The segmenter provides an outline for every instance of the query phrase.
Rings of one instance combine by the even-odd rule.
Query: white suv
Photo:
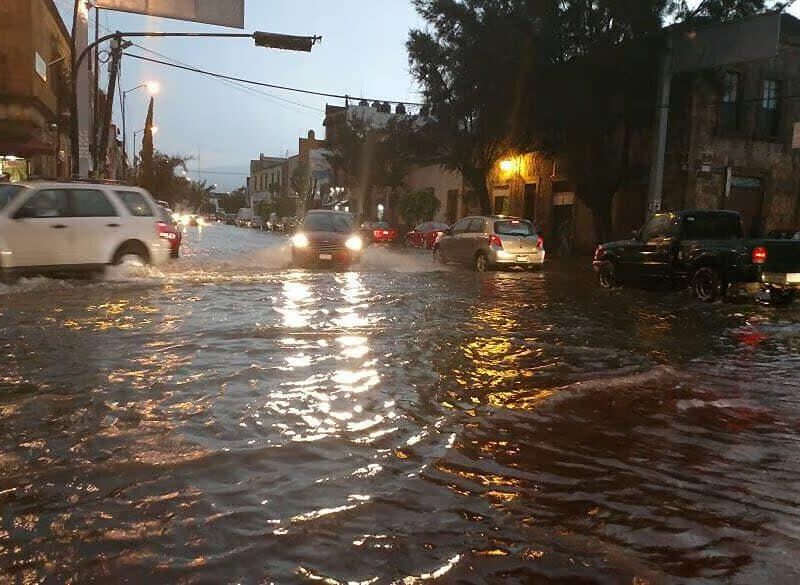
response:
[[[141,188],[117,185],[85,183],[26,182],[0,185],[0,276],[31,273],[74,271],[97,271],[110,264],[119,264],[131,257],[139,258],[140,262],[157,265],[166,261],[169,256],[169,244],[160,237],[158,208],[150,195]]]

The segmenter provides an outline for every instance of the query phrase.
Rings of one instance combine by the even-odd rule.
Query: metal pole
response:
[[[122,176],[123,181],[127,180],[127,168],[128,164],[127,153],[127,145],[126,122],[126,92],[122,91],[121,107],[122,121],[122,134],[123,140],[122,151],[123,155]]]
[[[100,156],[97,150],[97,145],[100,129],[99,119],[100,113],[100,73],[99,46],[95,46],[93,53],[94,62],[93,65],[94,70],[93,73],[93,122],[92,127],[93,145],[93,164],[95,172],[95,177],[99,178],[98,172]],[[97,42],[100,34],[100,8],[95,7],[95,32],[94,41]]]
[[[671,89],[671,82],[672,74],[671,69],[672,41],[671,37],[667,37],[666,45],[662,59],[660,70],[660,78],[656,106],[656,134],[653,145],[649,186],[647,215],[661,210],[667,136],[669,117],[669,108]]]

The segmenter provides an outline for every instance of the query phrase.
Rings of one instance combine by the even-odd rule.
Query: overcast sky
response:
[[[246,0],[246,30],[323,36],[323,42],[309,54],[255,48],[249,39],[138,39],[140,45],[185,64],[238,77],[339,94],[418,102],[417,88],[409,73],[405,44],[410,28],[424,26],[409,0]],[[249,89],[192,73],[125,58],[123,64],[122,89],[129,89],[147,80],[159,80],[162,88],[156,99],[156,148],[165,153],[194,156],[189,165],[193,179],[204,178],[227,191],[244,184],[250,160],[262,153],[273,157],[297,153],[297,139],[313,128],[321,138],[324,134],[323,119],[326,99],[264,88]],[[144,16],[101,11],[101,34],[113,31],[232,31],[227,29]],[[128,95],[128,135],[143,127],[148,96],[142,90]],[[73,0],[55,0],[70,28]],[[129,51],[160,58],[135,46]],[[791,10],[797,16],[800,7]],[[340,100],[326,100],[339,105]],[[120,119],[118,106],[115,118]]]
[[[305,35],[321,35],[324,41],[309,54],[255,48],[249,39],[138,39],[137,43],[185,64],[234,76],[333,93],[418,102],[416,87],[409,73],[405,43],[410,28],[422,25],[409,0],[246,0],[246,31],[260,30]],[[282,156],[296,154],[298,138],[313,128],[319,137],[324,136],[323,119],[326,99],[264,88],[248,89],[192,73],[124,58],[122,85],[127,90],[146,80],[159,80],[162,90],[156,98],[156,148],[164,152],[195,156],[189,168],[202,171],[241,171],[241,175],[203,174],[192,172],[193,178],[206,178],[227,190],[243,185],[250,159],[260,155]],[[229,29],[101,10],[101,32],[124,31],[233,31]],[[143,128],[147,102],[145,91],[127,94],[128,134]],[[56,0],[58,4],[71,28],[71,0]],[[158,58],[134,46],[129,51]],[[339,105],[343,102],[333,99],[328,102]]]

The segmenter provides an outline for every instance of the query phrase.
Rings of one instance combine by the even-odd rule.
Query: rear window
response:
[[[330,213],[314,213],[306,216],[303,223],[303,229],[307,231],[318,231],[327,232],[346,233],[352,231],[352,225],[347,215]]]
[[[532,223],[526,220],[503,220],[495,222],[495,233],[499,235],[518,236],[533,236],[537,234]]]
[[[141,193],[134,191],[116,191],[116,193],[123,202],[125,206],[131,215],[137,217],[153,217],[153,212],[146,199]]]
[[[23,187],[16,185],[0,185],[0,211],[23,189]]]
[[[118,215],[111,203],[103,192],[95,190],[72,190],[73,213],[76,217],[111,217]]]
[[[719,213],[717,214],[696,214],[684,216],[682,231],[684,238],[692,240],[737,239],[742,237],[742,229],[740,220],[737,215]]]

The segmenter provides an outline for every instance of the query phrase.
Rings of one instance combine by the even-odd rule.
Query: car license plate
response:
[[[525,255],[519,255],[516,257],[516,261],[521,263],[525,263],[529,262],[529,256]]]
[[[800,273],[791,273],[786,275],[786,282],[789,284],[800,284]]]
[[[319,254],[319,259],[329,261],[333,259],[332,255],[330,254]]]

